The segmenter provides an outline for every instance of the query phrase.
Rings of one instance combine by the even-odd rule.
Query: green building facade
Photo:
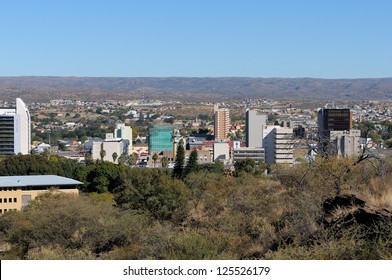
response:
[[[173,151],[172,135],[171,135],[173,130],[178,128],[177,126],[173,125],[155,124],[157,125],[153,125],[149,128],[148,139],[148,144],[149,154],[152,155],[155,153],[160,153],[165,150],[172,151]]]

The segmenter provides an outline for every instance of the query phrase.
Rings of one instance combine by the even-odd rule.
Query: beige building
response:
[[[228,135],[230,131],[230,122],[229,109],[219,109],[217,105],[215,103],[214,108],[214,135],[215,141],[219,141],[226,140]]]
[[[105,140],[101,141],[94,141],[92,144],[92,148],[91,152],[93,160],[100,160],[101,158],[101,151],[103,150],[105,151],[105,155],[103,159],[105,161],[116,163],[118,162],[118,158],[123,154],[128,154],[128,146],[126,145],[130,142],[127,140],[124,141],[122,138],[114,138],[114,137],[113,133],[107,133],[106,136]],[[113,154],[116,153],[117,155],[116,161],[113,160]]]
[[[215,142],[213,145],[213,161],[220,160],[225,163],[227,163],[229,160],[230,162],[230,148],[228,143],[226,142]]]
[[[36,198],[39,195],[51,189],[55,189],[65,193],[78,194],[79,192],[76,186],[83,184],[82,182],[64,177],[53,175],[33,175],[29,176],[0,176],[0,214],[6,213],[6,212],[19,210],[28,205],[29,201]]]
[[[353,129],[346,131],[330,131],[330,140],[333,147],[334,151],[338,156],[351,157],[356,157],[360,155],[361,151],[360,138],[361,134],[361,130],[354,130]]]
[[[198,164],[201,164],[212,163],[212,159],[211,154],[209,150],[197,150],[198,158]],[[185,153],[185,157],[186,163],[189,159],[189,157],[192,151],[193,150],[186,150]]]

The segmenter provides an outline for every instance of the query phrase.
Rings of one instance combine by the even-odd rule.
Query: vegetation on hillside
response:
[[[31,161],[38,161],[56,174],[62,174],[85,182],[78,197],[53,191],[41,196],[20,212],[8,212],[0,217],[0,242],[10,247],[2,255],[2,259],[392,259],[392,161],[370,159],[356,164],[352,159],[340,158],[319,159],[310,163],[304,163],[293,166],[271,166],[269,176],[262,172],[265,166],[259,166],[250,161],[239,162],[233,175],[225,172],[220,164],[201,165],[193,168],[180,179],[173,177],[168,169],[131,168],[127,166],[98,161],[90,166],[76,165],[68,166],[62,158],[35,156],[14,156],[0,161],[0,174],[15,175],[45,173],[48,169],[32,170],[27,163]],[[11,168],[12,164],[23,165],[24,169]]]

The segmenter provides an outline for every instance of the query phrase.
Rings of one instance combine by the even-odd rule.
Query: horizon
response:
[[[45,75],[41,76],[37,75],[23,75],[19,76],[0,76],[0,78],[100,78],[129,79],[174,79],[231,79],[231,78],[235,79],[239,78],[250,79],[300,79],[323,80],[375,80],[388,79],[392,79],[392,76],[388,77],[369,77],[347,78],[333,78],[311,77],[269,77],[247,76],[59,76]]]
[[[391,77],[392,56],[390,52],[392,39],[388,32],[392,24],[389,12],[392,8],[392,1],[383,0],[370,2],[357,0],[319,2],[303,0],[295,1],[267,1],[245,0],[240,2],[219,0],[213,1],[201,0],[196,3],[173,0],[169,2],[153,1],[74,1],[38,1],[17,0],[0,4],[0,23],[3,27],[2,34],[0,76],[15,77],[33,76],[74,77],[230,77],[279,78],[356,79]]]

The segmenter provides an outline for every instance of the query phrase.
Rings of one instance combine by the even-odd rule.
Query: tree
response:
[[[113,161],[115,163],[118,157],[118,155],[115,151],[112,155]]]
[[[176,178],[182,179],[184,175],[184,168],[185,156],[185,152],[183,144],[185,143],[183,142],[182,138],[178,144],[178,146],[176,156],[175,164],[172,175],[175,179]]]
[[[125,164],[127,160],[127,155],[123,153],[123,155],[122,153],[118,159],[119,166],[120,165],[125,165]]]
[[[256,166],[256,162],[254,159],[246,158],[245,159],[241,159],[236,161],[234,165],[235,171],[235,176],[240,176],[241,173],[253,173],[254,170]]]
[[[127,156],[127,161],[128,165],[130,165],[131,166],[136,164],[138,157],[138,156],[135,152],[134,154]]]
[[[168,165],[168,158],[166,157],[162,157],[161,162],[163,168],[166,168]]]
[[[153,163],[154,161],[154,167],[155,169],[156,162],[158,159],[158,154],[156,153],[154,153],[152,157]]]
[[[185,173],[184,175],[186,176],[192,172],[193,172],[197,171],[198,167],[198,156],[197,149],[194,148],[190,154],[189,159],[185,168],[184,173]]]
[[[86,154],[85,157],[85,162],[86,166],[90,166],[94,164],[94,161],[91,154]]]
[[[102,149],[100,152],[101,161],[103,161],[105,156],[106,156],[106,151]]]

